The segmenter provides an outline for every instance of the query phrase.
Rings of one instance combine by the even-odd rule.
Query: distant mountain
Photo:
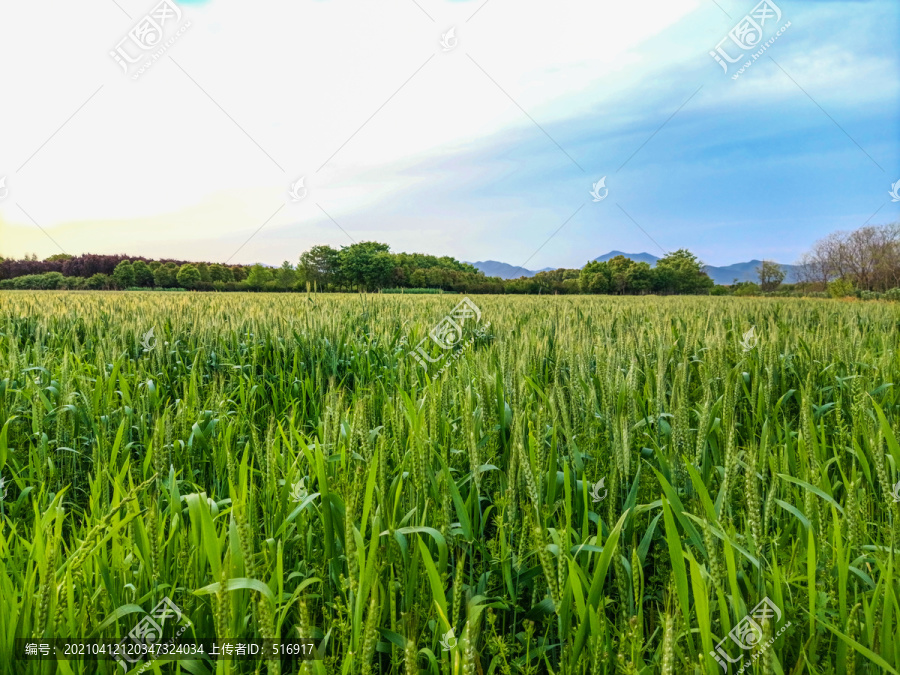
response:
[[[763,262],[755,259],[750,261],[724,266],[714,266],[708,265],[703,268],[715,283],[721,285],[731,285],[736,278],[739,282],[748,281],[758,282],[756,270]],[[539,271],[549,271],[556,268],[545,268],[541,270],[534,271],[495,261],[469,263],[490,277],[499,277],[503,279],[510,279],[522,277],[532,277]],[[647,262],[652,268],[660,258],[646,252],[636,253],[626,253],[619,251],[611,251],[594,259],[595,261],[606,262],[619,255],[626,257],[637,262]],[[780,264],[786,275],[783,283],[796,283],[799,279],[799,266],[794,265]]]
[[[717,285],[731,285],[736,278],[739,282],[748,281],[758,282],[757,268],[763,263],[759,260],[750,260],[752,261],[718,267],[706,265],[705,270]],[[796,283],[799,279],[800,266],[779,264],[786,276],[783,283]]]
[[[489,260],[471,263],[475,268],[481,271],[488,277],[498,277],[504,279],[513,279],[521,277],[533,277],[538,272],[501,262]],[[542,270],[537,271],[548,271],[556,268],[546,268]]]
[[[606,262],[617,256],[623,256],[637,262],[648,262],[652,268],[659,259],[658,257],[645,252],[641,253],[626,253],[619,251],[611,251],[594,259],[596,262]]]

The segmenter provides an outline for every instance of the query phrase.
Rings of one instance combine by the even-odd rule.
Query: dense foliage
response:
[[[0,293],[0,655],[0,673],[120,673],[113,662],[40,665],[11,659],[14,637],[124,635],[165,595],[191,620],[190,638],[310,636],[323,648],[325,660],[305,664],[303,673],[696,673],[719,674],[715,648],[757,673],[895,673],[900,656],[900,606],[894,556],[900,544],[900,452],[896,436],[900,416],[900,312],[891,304],[720,298],[479,297],[480,323],[467,322],[452,365],[433,381],[408,353],[461,298],[421,296]],[[766,597],[782,614],[759,620],[757,637],[772,645],[745,652],[727,636]],[[260,673],[255,662],[179,662],[183,673]]]
[[[336,250],[329,246],[316,246],[302,254],[296,267],[286,260],[278,269],[259,264],[251,266],[227,266],[219,264],[132,260],[117,256],[83,256],[77,259],[59,255],[47,260],[0,261],[0,289],[35,290],[104,290],[146,288],[165,289],[176,288],[205,291],[337,291],[395,289],[430,289],[469,293],[571,294],[578,293],[642,294],[650,292],[664,294],[706,294],[714,284],[702,270],[702,264],[688,250],[680,250],[661,259],[655,268],[619,256],[608,262],[591,262],[582,270],[561,269],[510,280],[488,277],[471,265],[448,257],[390,252],[388,245],[375,242],[361,242]],[[85,272],[75,276],[66,276],[66,270]]]

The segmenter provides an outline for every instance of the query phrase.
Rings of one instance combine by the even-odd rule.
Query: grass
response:
[[[0,468],[6,489],[0,512],[0,673],[121,673],[115,662],[28,662],[12,659],[15,638],[125,636],[158,601],[168,596],[192,622],[183,638],[308,637],[320,645],[325,659],[304,664],[300,673],[723,673],[712,653],[723,638],[722,651],[755,673],[897,673],[900,651],[897,552],[900,547],[900,505],[892,496],[900,465],[900,402],[894,384],[900,373],[900,310],[889,304],[786,299],[476,296],[485,329],[468,328],[465,352],[432,382],[408,353],[460,299],[416,296],[3,292],[0,299]],[[195,660],[153,665],[149,672],[280,673],[278,662]],[[744,617],[766,597],[781,611],[746,633]],[[746,651],[726,636],[735,627],[750,642],[762,638],[770,647]],[[740,340],[752,325],[759,342],[746,352]],[[140,346],[152,326],[156,342]]]

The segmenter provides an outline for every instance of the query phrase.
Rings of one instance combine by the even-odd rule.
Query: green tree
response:
[[[177,266],[173,263],[167,263],[165,264],[161,264],[154,272],[154,285],[160,288],[169,288],[177,286]]]
[[[115,285],[115,281],[111,276],[101,273],[97,273],[88,278],[85,283],[85,288],[89,290],[109,290]]]
[[[756,283],[747,281],[748,282],[738,282],[732,285],[731,289],[734,296],[739,297],[746,297],[757,296],[760,292],[760,288]]]
[[[635,263],[630,259],[622,255],[618,255],[608,261],[607,264],[610,274],[610,285],[613,292],[620,294],[627,293],[630,289],[631,275],[632,269]]]
[[[636,293],[646,293],[652,289],[653,271],[648,262],[633,262],[629,272],[629,292]]]
[[[582,292],[589,293],[605,294],[611,292],[611,273],[608,266],[605,262],[595,261],[589,261],[582,269],[579,278],[579,286]]]
[[[134,275],[134,285],[141,287],[151,287],[153,284],[153,272],[145,262],[141,260],[137,260],[132,263],[132,267]]]
[[[687,249],[680,249],[667,254],[658,260],[654,272],[653,289],[659,292],[667,293],[688,294],[708,293],[715,284],[704,271],[702,262]]]
[[[178,285],[184,288],[190,289],[195,288],[201,281],[201,275],[197,267],[191,264],[183,264],[177,272],[176,278]]]
[[[122,288],[127,288],[135,286],[135,274],[132,263],[126,260],[119,263],[113,271],[113,277],[118,286]]]
[[[560,284],[560,290],[559,292],[567,294],[576,294],[580,292],[580,283],[579,278],[565,278]]]
[[[275,273],[275,280],[279,288],[286,290],[293,288],[297,281],[297,273],[289,261],[284,261],[280,268]]]
[[[842,298],[852,296],[855,292],[855,286],[851,280],[842,278],[828,283],[827,288],[829,295],[833,298]]]
[[[208,264],[200,262],[202,263],[195,263],[195,267],[196,267],[200,275],[200,281],[208,283],[212,281]]]
[[[412,288],[424,288],[426,285],[426,281],[425,270],[421,269],[415,269],[409,276],[409,283]]]
[[[315,284],[319,290],[325,290],[328,286],[340,282],[340,252],[327,245],[321,245],[313,247],[300,256],[298,268],[307,281]]]
[[[763,292],[773,292],[781,285],[786,275],[780,265],[772,261],[764,260],[756,270],[759,281],[759,284]]]
[[[247,286],[254,290],[262,290],[268,282],[272,280],[272,276],[269,270],[264,266],[260,264],[256,264],[251,267],[247,280]]]
[[[4,288],[13,288],[19,290],[49,290],[64,289],[66,284],[66,279],[60,272],[47,272],[49,273],[25,275],[2,281]]]
[[[370,261],[366,284],[367,287],[373,290],[389,286],[394,275],[395,266],[394,257],[388,251],[383,251],[375,254]]]
[[[443,283],[443,270],[438,267],[433,267],[425,270],[426,285],[432,288],[441,287]]]
[[[220,264],[212,264],[209,268],[209,274],[212,282],[227,282],[234,281],[234,277],[230,268]]]
[[[342,248],[339,255],[340,271],[340,276],[351,285],[359,289],[376,289],[387,280],[393,262],[378,254],[389,254],[389,245],[369,241],[357,243]]]

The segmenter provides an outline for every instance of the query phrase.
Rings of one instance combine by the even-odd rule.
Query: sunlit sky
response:
[[[130,55],[139,51],[134,42],[119,43],[159,2],[96,0],[90,3],[4,3],[0,25],[0,182],[0,256],[112,253],[238,263],[295,261],[310,246],[377,239],[397,251],[417,251],[473,261],[493,259],[530,268],[575,267],[610,250],[661,252],[687,246],[709,264],[722,265],[761,257],[791,263],[817,239],[832,231],[900,220],[900,205],[888,194],[900,173],[900,4],[895,1],[777,2],[782,16],[763,25],[763,42],[789,21],[790,25],[736,81],[730,77],[758,46],[724,71],[709,54],[757,3],[732,0],[580,2],[283,0],[183,2],[162,28],[176,42],[135,81],[109,55],[119,44]],[[608,194],[595,203],[589,190],[604,175]],[[722,49],[737,57],[739,47],[728,39]],[[304,177],[297,202],[288,190]]]

